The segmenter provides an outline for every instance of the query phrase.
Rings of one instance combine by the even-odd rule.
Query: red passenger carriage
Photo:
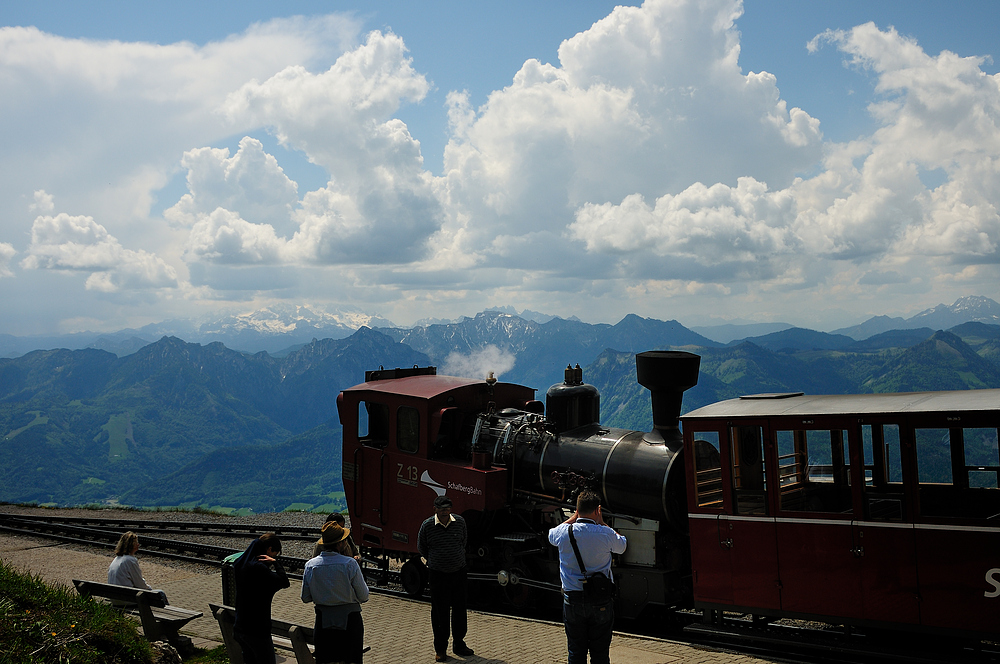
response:
[[[694,604],[716,620],[724,609],[766,616],[793,616],[834,622],[989,636],[1000,632],[1000,501],[997,426],[1000,419],[1000,390],[821,396],[794,394],[760,394],[712,404],[683,416],[688,486]]]

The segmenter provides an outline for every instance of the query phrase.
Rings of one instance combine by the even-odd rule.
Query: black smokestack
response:
[[[643,436],[643,440],[651,444],[663,444],[672,450],[678,450],[682,445],[682,435],[678,427],[678,420],[682,405],[683,392],[697,384],[700,365],[700,356],[682,351],[647,351],[636,355],[637,382],[651,391],[653,423],[653,430]]]

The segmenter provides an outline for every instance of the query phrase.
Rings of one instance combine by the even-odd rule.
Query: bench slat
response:
[[[148,640],[153,641],[165,636],[168,640],[178,637],[178,630],[190,621],[202,616],[204,613],[167,605],[159,592],[98,582],[73,579],[73,583],[80,595],[108,599],[114,602],[123,602],[133,605],[124,609],[139,615],[144,634]]]

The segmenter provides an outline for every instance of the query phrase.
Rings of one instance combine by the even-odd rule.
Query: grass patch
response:
[[[185,660],[185,664],[231,664],[224,645],[210,650],[201,650],[197,652],[195,656],[190,659]]]
[[[0,664],[73,662],[77,664],[144,664],[150,662],[152,653],[148,642],[140,635],[136,624],[111,607],[80,596],[66,586],[50,586],[37,576],[23,573],[0,560]]]
[[[128,413],[117,414],[110,416],[107,423],[100,428],[108,433],[109,448],[108,457],[109,461],[122,460],[129,456],[129,449],[128,444],[131,440],[133,444],[130,418]]]
[[[26,425],[15,430],[10,431],[5,435],[5,439],[9,439],[13,438],[22,432],[34,426],[38,425],[47,424],[49,420],[47,416],[42,416],[41,411],[35,410],[37,411],[28,411],[26,414],[33,415],[35,419]]]

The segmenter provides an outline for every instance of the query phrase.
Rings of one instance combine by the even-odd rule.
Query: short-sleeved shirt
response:
[[[597,572],[601,572],[613,579],[611,570],[612,554],[621,554],[626,550],[627,539],[606,525],[600,525],[589,519],[579,519],[573,524],[564,523],[551,529],[548,535],[549,543],[559,548],[560,577],[563,590],[569,592],[583,590],[582,580],[585,576],[581,571],[569,537],[569,526],[572,525],[575,538],[588,575]]]

